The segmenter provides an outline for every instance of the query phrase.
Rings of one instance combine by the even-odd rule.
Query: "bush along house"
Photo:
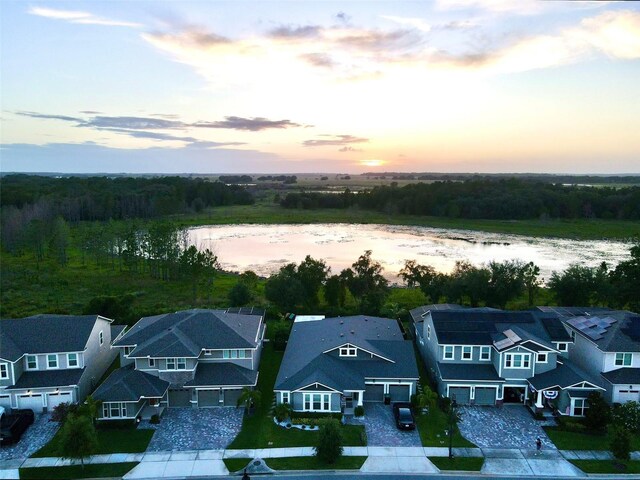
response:
[[[101,420],[112,420],[148,418],[155,414],[161,414],[164,408],[181,407],[197,407],[204,408],[236,406],[243,388],[254,388],[257,384],[259,363],[265,333],[264,312],[253,309],[231,310],[189,310],[143,318],[113,341],[113,348],[120,351],[122,368],[112,373],[94,393],[94,398],[103,402]]]
[[[603,380],[587,372],[568,358],[569,346],[573,341],[556,313],[537,311],[505,311],[489,308],[464,308],[457,305],[446,304],[423,306],[411,311],[418,348],[433,378],[437,381],[439,395],[454,398],[458,404],[477,405],[527,404],[535,412],[583,417],[587,405],[586,399],[592,391],[604,392]]]

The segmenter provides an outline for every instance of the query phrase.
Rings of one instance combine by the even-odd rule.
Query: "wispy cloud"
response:
[[[342,153],[349,152],[362,152],[363,150],[364,149],[355,148],[351,146],[345,146],[337,150],[340,152],[344,152]]]
[[[403,17],[387,15],[383,15],[380,17],[399,24],[409,26],[417,29],[424,32],[430,32],[432,28],[431,24],[427,23],[424,19],[415,17]]]
[[[194,127],[205,128],[214,128],[229,129],[251,131],[260,131],[270,129],[282,129],[303,126],[288,120],[271,120],[261,117],[247,118],[232,116],[227,116],[224,121],[204,122],[197,122],[190,125]]]
[[[99,25],[108,26],[114,26],[134,28],[139,28],[143,26],[138,23],[118,20],[101,17],[88,12],[80,11],[74,11],[54,9],[45,7],[30,7],[27,12],[30,14],[57,20],[61,20],[77,24]]]
[[[352,135],[321,135],[328,138],[316,139],[312,139],[304,141],[302,145],[309,147],[338,146],[347,146],[351,144],[365,143],[370,141],[369,139],[361,137],[357,137]]]

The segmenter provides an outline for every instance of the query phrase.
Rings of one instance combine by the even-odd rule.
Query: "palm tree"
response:
[[[244,405],[245,410],[250,414],[252,413],[254,408],[256,409],[260,408],[261,398],[261,392],[257,390],[250,389],[249,387],[244,387],[240,396],[237,401],[237,407]]]

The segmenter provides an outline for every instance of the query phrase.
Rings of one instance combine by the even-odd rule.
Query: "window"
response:
[[[77,367],[79,366],[78,357],[77,353],[71,353],[67,354],[67,361],[68,367]]]
[[[444,348],[443,355],[443,359],[446,360],[453,360],[454,358],[454,347],[450,345],[445,345]]]
[[[27,355],[26,360],[27,366],[27,370],[36,370],[38,367],[37,356],[35,355]]]
[[[57,354],[48,354],[47,357],[47,368],[51,369],[55,369],[58,368],[58,359]]]
[[[557,343],[557,347],[560,352],[567,352],[568,350],[568,344],[563,342],[564,343]]]
[[[176,360],[173,358],[167,358],[166,363],[166,369],[169,370],[175,370],[176,368]]]
[[[207,356],[211,356],[213,353],[213,351],[209,349],[204,349],[203,353]]]
[[[185,370],[186,368],[186,358],[177,358],[177,369],[180,370]]]
[[[348,347],[341,347],[340,350],[339,355],[342,357],[353,357],[357,356],[357,350],[356,348],[351,346],[346,346]]]
[[[618,366],[631,366],[632,364],[632,354],[630,353],[616,353],[615,360],[615,365]]]
[[[462,349],[462,360],[471,360],[472,358],[472,351],[474,349],[470,346],[463,346]]]
[[[237,355],[238,351],[236,350],[231,350],[230,353],[230,358],[232,359],[236,359],[237,357]]]
[[[230,350],[223,350],[223,358],[226,359],[230,358]]]
[[[100,331],[99,334],[99,344],[102,346],[104,342],[104,338],[103,331]]]
[[[135,348],[131,346],[127,346],[125,347],[124,348],[124,356],[126,356],[128,357],[133,350]]]
[[[148,360],[148,364],[150,368],[155,368],[156,366],[156,362],[155,358],[149,358]]]
[[[530,354],[516,353],[506,353],[505,356],[505,368],[530,368]]]
[[[226,359],[241,359],[245,358],[245,350],[241,350],[234,349],[230,350],[223,350],[223,358]]]
[[[573,412],[574,416],[584,416],[588,408],[588,404],[586,399],[580,398],[576,399],[574,399],[574,408]]]
[[[288,404],[290,400],[289,399],[289,392],[281,392],[281,397],[282,403],[284,403]]]
[[[547,353],[538,353],[537,355],[536,362],[539,363],[547,363]]]
[[[110,402],[108,403],[103,403],[103,417],[108,418],[119,418],[126,417],[126,407],[123,403],[115,402]]]
[[[6,363],[0,363],[0,379],[8,379],[9,377],[8,368],[8,364]]]
[[[330,393],[303,393],[304,405],[304,411],[330,411]]]
[[[482,346],[480,349],[480,360],[485,361],[489,361],[491,358],[491,347],[486,346]]]
[[[428,325],[427,328],[427,338],[430,339],[431,329],[430,325]]]

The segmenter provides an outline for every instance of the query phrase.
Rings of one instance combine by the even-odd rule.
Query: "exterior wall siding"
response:
[[[84,355],[84,360],[86,368],[79,382],[79,396],[78,401],[83,401],[85,397],[95,389],[99,380],[118,354],[118,352],[110,347],[112,341],[110,324],[107,320],[98,319],[95,324],[89,338]],[[103,331],[103,345],[99,344],[99,332]]]
[[[579,365],[587,371],[598,376],[603,371],[604,365],[603,353],[596,346],[596,345],[586,339],[579,334],[576,334],[574,343],[569,345],[569,359]]]
[[[509,379],[526,379],[533,376],[533,362],[535,362],[534,353],[523,348],[518,347],[506,352],[502,352],[502,378]],[[530,355],[529,368],[509,368],[505,367],[506,363],[507,354],[518,354],[516,353],[528,354]]]

